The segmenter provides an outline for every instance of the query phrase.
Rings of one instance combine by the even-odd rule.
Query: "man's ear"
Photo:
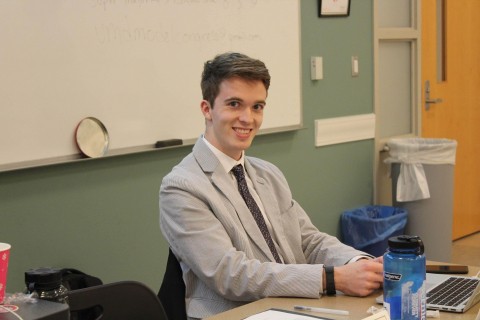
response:
[[[200,107],[205,119],[207,120],[211,120],[211,108],[210,103],[206,100],[202,100]]]

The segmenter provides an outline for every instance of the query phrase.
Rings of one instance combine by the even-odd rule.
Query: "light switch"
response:
[[[352,56],[351,62],[352,64],[352,77],[355,77],[359,75],[359,64],[358,57],[356,56]]]
[[[311,80],[318,80],[323,79],[323,58],[321,57],[311,57]]]

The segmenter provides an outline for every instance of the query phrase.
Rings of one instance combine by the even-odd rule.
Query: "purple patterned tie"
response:
[[[241,195],[252,214],[267,244],[277,263],[282,263],[267,227],[266,223],[262,214],[259,208],[251,194],[248,189],[247,183],[246,182],[243,168],[241,164],[239,164],[231,169],[237,180],[239,190]]]

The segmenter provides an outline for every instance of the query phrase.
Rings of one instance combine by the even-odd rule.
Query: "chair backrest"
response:
[[[185,285],[180,264],[170,248],[164,277],[158,294],[160,300],[169,319],[174,320],[187,320],[185,301]]]
[[[133,319],[140,320],[166,320],[168,319],[158,298],[152,290],[142,283],[135,281],[122,281],[69,291],[68,298],[69,306],[71,312],[75,312],[96,307],[100,307],[102,315],[96,319],[109,320],[129,320]]]

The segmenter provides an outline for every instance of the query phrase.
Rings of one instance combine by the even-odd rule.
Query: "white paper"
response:
[[[270,309],[265,311],[251,316],[244,319],[245,320],[303,320],[322,319],[326,319],[320,317],[303,314],[290,311],[275,309]]]

